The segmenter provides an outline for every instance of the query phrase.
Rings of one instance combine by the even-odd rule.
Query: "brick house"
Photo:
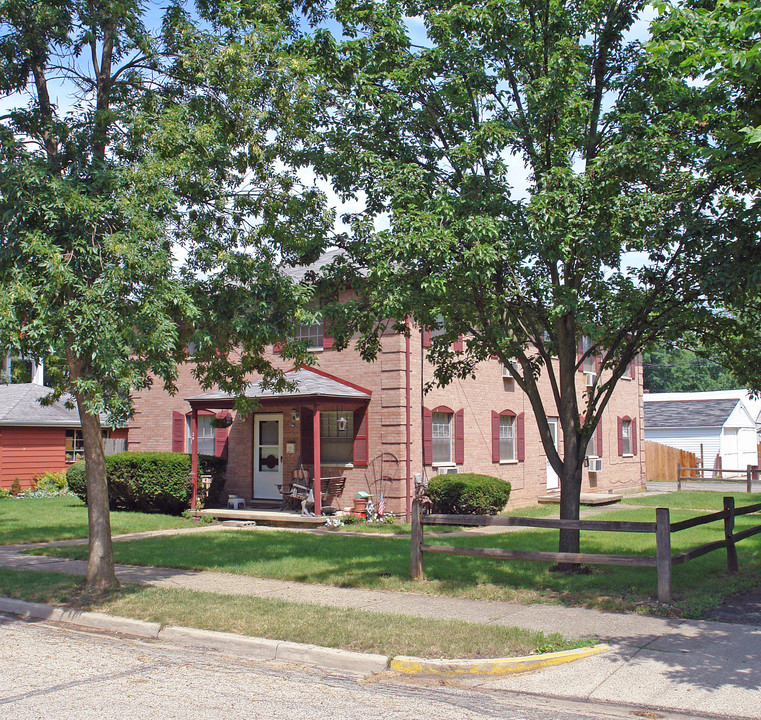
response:
[[[356,490],[367,490],[377,498],[383,493],[387,508],[404,513],[411,476],[416,472],[428,477],[444,472],[474,472],[500,477],[512,483],[511,505],[528,504],[541,495],[558,489],[558,478],[547,461],[528,399],[496,359],[481,363],[476,379],[456,380],[449,386],[423,393],[424,384],[432,378],[432,368],[423,357],[430,335],[413,328],[409,339],[392,333],[385,335],[377,361],[368,364],[351,348],[337,353],[322,325],[304,326],[300,335],[318,356],[318,368],[293,370],[290,376],[298,382],[297,391],[277,394],[253,384],[248,393],[259,398],[262,406],[249,418],[237,417],[230,398],[222,393],[203,393],[192,376],[190,364],[179,368],[178,393],[172,397],[158,387],[135,394],[135,416],[129,427],[129,450],[190,451],[194,410],[197,421],[198,452],[228,456],[226,492],[254,501],[280,499],[277,486],[302,464],[311,471],[318,456],[323,478],[340,474],[348,479],[340,506],[349,506]],[[644,486],[645,472],[642,444],[643,392],[641,362],[638,358],[620,382],[589,447],[589,467],[584,470],[583,491],[635,490]],[[579,371],[579,394],[585,389],[585,373],[597,372],[593,364]],[[273,348],[270,359],[279,368],[290,369]],[[552,395],[548,383],[543,392],[549,408]],[[557,438],[560,431],[557,419],[551,420]]]

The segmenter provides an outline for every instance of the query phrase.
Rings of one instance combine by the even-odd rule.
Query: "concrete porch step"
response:
[[[226,509],[205,509],[198,511],[197,516],[209,516],[219,520],[253,521],[260,526],[285,527],[302,527],[315,528],[325,525],[326,517],[304,516],[296,513],[262,509],[243,508],[238,510]]]

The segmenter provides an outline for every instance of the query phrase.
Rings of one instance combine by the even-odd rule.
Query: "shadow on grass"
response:
[[[656,576],[654,568],[593,565],[587,575],[570,575],[550,572],[548,564],[424,554],[425,583],[413,583],[410,579],[409,542],[391,537],[350,537],[258,530],[251,532],[214,532],[197,535],[160,537],[114,543],[115,561],[126,564],[239,573],[259,577],[347,587],[412,591],[465,597],[530,602],[555,602],[613,610],[640,610],[695,618],[730,594],[761,584],[761,535],[738,544],[740,575],[726,575],[726,554],[720,550],[673,569],[674,602],[666,607],[655,602]],[[484,536],[430,539],[435,544],[556,551],[557,531],[529,530]],[[654,536],[590,532],[582,534],[582,552],[655,555]],[[723,537],[721,522],[674,535],[674,552]],[[86,548],[46,548],[43,553],[84,559]],[[653,511],[645,508],[634,512],[641,519],[649,519]],[[755,524],[758,519],[738,518],[738,529],[744,523]],[[682,517],[675,511],[674,520]]]

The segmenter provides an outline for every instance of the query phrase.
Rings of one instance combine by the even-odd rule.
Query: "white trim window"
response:
[[[72,463],[80,460],[84,460],[84,446],[82,429],[67,429],[65,433],[65,462]]]
[[[448,413],[434,412],[432,415],[432,462],[435,464],[453,464],[452,443],[452,414]]]
[[[501,415],[499,419],[500,457],[501,462],[517,460],[516,452],[515,433],[515,416],[509,415]]]
[[[296,341],[301,341],[305,342],[309,350],[323,350],[323,340],[324,334],[322,320],[309,324],[301,324],[296,334],[292,339]]]
[[[623,455],[633,455],[632,438],[632,420],[622,420],[621,427],[621,446]]]
[[[198,454],[215,456],[215,429],[211,423],[215,415],[198,415],[197,421],[198,433]],[[192,449],[191,418],[189,415],[186,420],[186,452],[191,453]]]

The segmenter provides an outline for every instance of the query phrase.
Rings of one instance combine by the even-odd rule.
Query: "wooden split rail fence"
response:
[[[656,522],[585,520],[572,520],[548,518],[529,518],[497,516],[451,515],[423,515],[420,500],[413,501],[411,537],[411,576],[413,580],[424,580],[423,554],[428,553],[507,560],[654,567],[657,572],[657,593],[659,602],[670,602],[672,595],[672,568],[715,550],[726,548],[728,573],[733,574],[739,571],[735,543],[761,532],[761,524],[734,533],[734,517],[761,511],[761,503],[735,508],[734,497],[723,497],[724,508],[720,511],[671,523],[669,508],[656,508]],[[423,525],[510,526],[588,531],[654,533],[656,541],[656,555],[621,555],[597,553],[570,553],[494,548],[485,548],[424,544]],[[671,549],[671,534],[722,519],[724,523],[724,539],[704,544],[673,555]]]
[[[681,463],[677,463],[677,490],[681,491],[683,482],[706,482],[717,481],[722,482],[733,479],[730,476],[740,477],[745,476],[746,484],[746,492],[750,493],[752,489],[752,482],[759,482],[759,465],[747,465],[746,469],[742,470],[726,469],[715,469],[695,467],[683,467]],[[710,474],[710,477],[705,477],[706,474]],[[697,478],[694,473],[698,474]]]

